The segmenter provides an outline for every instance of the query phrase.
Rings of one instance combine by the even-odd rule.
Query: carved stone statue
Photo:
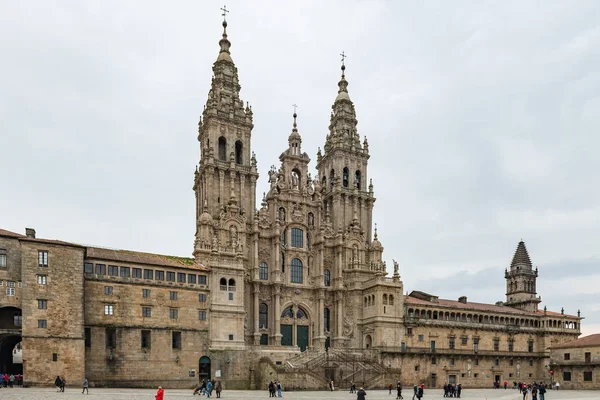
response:
[[[395,260],[393,260],[394,268],[394,275],[398,275],[399,273],[399,265],[397,261]]]
[[[294,171],[292,171],[291,175],[291,179],[292,189],[298,189],[299,185],[299,179],[298,174]]]
[[[230,228],[230,246],[236,249],[238,245],[238,235],[237,226],[236,228],[233,224]]]

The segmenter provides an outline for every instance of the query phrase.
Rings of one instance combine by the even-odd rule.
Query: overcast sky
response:
[[[600,155],[600,4],[596,1],[467,1],[309,1],[285,2],[229,1],[228,32],[242,87],[241,97],[252,105],[255,119],[252,142],[261,175],[258,194],[267,189],[267,171],[286,147],[292,124],[292,104],[297,103],[303,148],[315,161],[317,148],[323,146],[340,75],[340,52],[345,51],[350,95],[356,106],[359,133],[369,139],[371,157],[369,166],[377,200],[374,213],[388,266],[396,258],[407,291],[418,289],[452,299],[465,294],[469,300],[492,303],[505,298],[504,274],[522,237],[539,272],[538,291],[548,309],[573,314],[580,308],[585,319],[583,333],[600,332]],[[221,1],[131,2],[104,1],[0,2],[0,136],[1,164],[0,227],[23,233],[26,226],[36,228],[38,236],[95,245],[177,255],[191,255],[195,225],[193,170],[198,161],[197,123],[206,99],[221,32]]]

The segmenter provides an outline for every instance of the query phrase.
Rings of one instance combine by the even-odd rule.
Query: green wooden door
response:
[[[282,337],[281,340],[281,345],[284,346],[291,346],[293,345],[292,336],[292,325],[282,325],[284,324],[280,325]]]
[[[308,345],[308,326],[297,325],[297,344],[301,351],[305,351]]]

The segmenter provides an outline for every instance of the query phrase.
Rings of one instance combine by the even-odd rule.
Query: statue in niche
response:
[[[238,231],[236,226],[232,225],[230,228],[230,246],[235,249],[237,248],[238,244]]]
[[[352,260],[354,263],[358,263],[359,259],[358,252],[358,247],[355,243],[355,245],[353,245],[353,251]]]
[[[292,189],[296,189],[297,190],[299,186],[299,177],[297,172],[296,171],[292,171],[291,175],[291,179]]]
[[[394,268],[394,274],[397,275],[399,274],[399,265],[397,261],[395,260],[393,260]]]
[[[277,173],[274,164],[270,169],[268,173],[269,178],[268,182],[270,183],[271,187],[273,187],[276,185],[277,177],[276,178]]]
[[[218,250],[218,238],[216,234],[213,234],[212,241],[212,249],[214,250]]]

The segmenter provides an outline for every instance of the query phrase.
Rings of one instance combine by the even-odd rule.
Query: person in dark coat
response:
[[[398,400],[398,399],[402,400],[403,399],[402,392],[402,385],[400,381],[398,381],[396,387],[397,392],[397,396],[396,399]]]
[[[366,393],[362,387],[360,387],[357,393],[357,400],[366,400]]]

